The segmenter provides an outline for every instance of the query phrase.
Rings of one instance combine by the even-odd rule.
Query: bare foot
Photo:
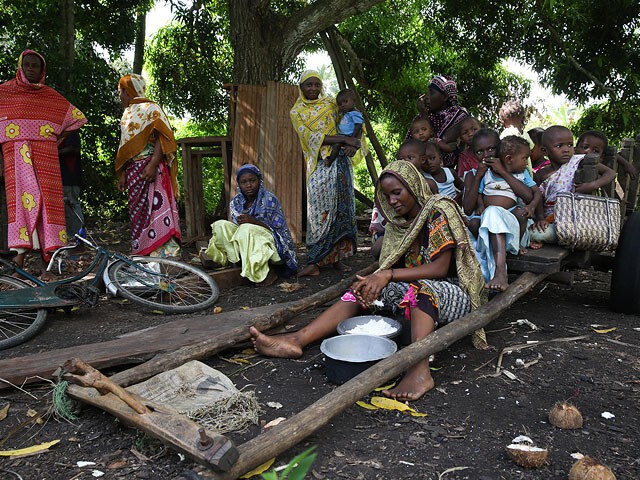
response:
[[[502,272],[497,269],[496,268],[496,272],[492,280],[485,285],[485,288],[489,290],[502,292],[508,288],[508,278],[506,272]]]
[[[530,244],[529,248],[534,249],[540,249],[543,245],[543,243],[539,242],[530,242]]]
[[[276,336],[268,336],[260,332],[254,327],[249,328],[252,339],[252,342],[254,347],[258,353],[268,356],[282,358],[299,358],[302,354],[302,348],[292,341],[288,335]]]
[[[395,387],[389,390],[384,390],[382,393],[386,396],[401,401],[413,401],[417,400],[430,390],[434,388],[435,384],[430,372],[428,362],[423,361],[410,369],[406,373],[399,384]]]
[[[316,276],[320,275],[320,267],[316,264],[312,264],[308,265],[304,268],[298,273],[298,277],[307,276]]]
[[[528,253],[526,248],[520,247],[519,250],[518,254],[521,255],[526,255]]]
[[[348,272],[352,271],[352,268],[349,266],[340,261],[333,263],[333,266],[335,270],[342,272]]]

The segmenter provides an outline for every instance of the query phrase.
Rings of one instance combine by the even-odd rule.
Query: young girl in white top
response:
[[[451,168],[443,167],[442,153],[440,147],[435,143],[430,142],[425,144],[425,151],[426,161],[423,168],[426,171],[425,178],[435,181],[438,187],[438,193],[449,196],[459,202],[461,193],[464,189],[464,183],[457,174]]]

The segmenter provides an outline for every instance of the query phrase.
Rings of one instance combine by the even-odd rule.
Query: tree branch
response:
[[[284,21],[283,28],[284,35],[282,39],[283,51],[285,58],[293,58],[297,55],[304,45],[308,41],[316,34],[352,16],[365,12],[375,5],[383,2],[383,0],[325,0],[316,2],[296,12]]]

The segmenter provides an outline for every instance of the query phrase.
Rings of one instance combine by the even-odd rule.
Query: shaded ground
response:
[[[438,355],[433,366],[437,388],[412,406],[427,417],[414,417],[395,411],[371,411],[352,406],[298,446],[280,456],[275,463],[279,466],[313,444],[319,454],[308,479],[439,479],[535,479],[567,478],[574,451],[594,456],[612,468],[619,479],[640,479],[639,401],[640,390],[640,317],[615,314],[608,310],[609,274],[583,271],[577,273],[574,287],[543,282],[487,328],[492,351],[476,351],[465,338]],[[49,418],[42,425],[29,420],[29,410],[40,411],[48,406],[50,386],[28,387],[24,393],[14,389],[0,390],[0,408],[9,403],[8,417],[0,422],[0,450],[15,449],[57,439],[61,441],[47,453],[0,461],[0,479],[90,479],[94,468],[106,474],[101,478],[146,479],[171,479],[195,465],[104,413],[87,406],[74,424]],[[293,416],[336,387],[326,381],[319,345],[310,346],[299,361],[249,357],[250,366],[229,361],[249,345],[241,345],[207,361],[231,378],[237,386],[254,390],[264,409],[261,421]],[[0,359],[74,345],[92,343],[180,317],[153,314],[115,299],[70,314],[52,313],[45,330],[30,342],[0,353]],[[328,287],[347,275],[328,270],[319,278],[301,279],[304,289],[286,294],[277,285],[265,288],[239,287],[224,291],[218,304],[224,311],[292,300]],[[550,449],[549,463],[539,470],[525,470],[510,461],[504,447],[519,434],[527,434],[539,445]],[[557,429],[547,422],[547,411],[557,400],[571,400],[584,416],[584,429],[570,431]],[[546,342],[504,356],[501,362],[516,378],[495,374],[500,351],[508,346],[586,335],[587,339]],[[237,445],[258,435],[259,425],[229,436]],[[365,251],[347,262],[358,269],[370,263]],[[104,232],[102,240],[112,245],[119,239]],[[77,461],[95,461],[95,467],[77,467]],[[540,328],[533,330],[519,319],[525,319]],[[314,314],[300,316],[298,323],[308,321]],[[615,418],[603,419],[602,412],[614,413]],[[266,405],[275,401],[283,406],[277,409]],[[617,328],[607,333],[596,333],[600,329]],[[455,467],[467,467],[443,473]]]

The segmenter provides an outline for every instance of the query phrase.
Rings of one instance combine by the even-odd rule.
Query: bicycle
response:
[[[48,310],[62,308],[68,311],[74,306],[85,304],[92,307],[97,305],[103,285],[113,293],[143,306],[169,313],[190,313],[204,309],[214,304],[219,297],[219,289],[213,278],[203,271],[182,261],[157,257],[128,256],[99,246],[76,234],[77,244],[56,249],[48,264],[47,271],[52,272],[57,260],[60,269],[63,256],[81,242],[96,252],[96,256],[86,269],[71,277],[47,283],[28,273],[10,260],[16,255],[15,251],[0,253],[0,350],[12,347],[26,341],[36,335],[44,326]],[[93,272],[95,276],[90,281],[80,282]],[[16,273],[24,279],[16,278]]]

